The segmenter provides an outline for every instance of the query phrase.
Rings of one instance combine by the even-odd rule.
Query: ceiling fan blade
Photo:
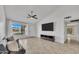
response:
[[[28,14],[27,18],[31,18],[38,19],[37,16],[38,15],[33,15],[33,11],[32,10],[30,14]]]
[[[30,16],[32,15],[28,14],[29,17],[32,17]]]
[[[34,17],[36,16],[38,15],[34,15]]]
[[[38,15],[34,15],[32,16],[33,18],[37,16]]]
[[[37,19],[39,18],[35,17],[33,18]]]
[[[31,18],[38,19],[36,16],[38,15],[34,15],[35,16],[31,16],[33,17]]]

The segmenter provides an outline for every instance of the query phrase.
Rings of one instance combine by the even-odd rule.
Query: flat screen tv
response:
[[[42,24],[42,31],[53,31],[53,22],[50,23]]]

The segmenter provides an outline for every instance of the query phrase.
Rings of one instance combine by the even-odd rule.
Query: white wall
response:
[[[28,27],[28,36],[29,36],[32,37],[30,36],[37,37],[37,31],[36,24],[30,24]],[[29,28],[30,28],[30,29],[29,30]]]
[[[25,31],[25,35],[28,36],[28,24],[26,24]]]
[[[38,35],[39,38],[41,34],[48,35],[55,36],[55,42],[64,43],[64,20],[63,19],[59,17],[55,18],[51,16],[43,20],[41,20],[41,21],[37,23]],[[41,25],[45,23],[49,23],[52,22],[54,23],[54,31],[42,31],[42,29]]]
[[[75,27],[75,35],[77,38],[75,40],[79,41],[79,21],[78,23]]]
[[[4,32],[4,31],[3,28],[4,30],[3,24],[2,20],[1,22],[0,20],[0,36],[2,36]]]
[[[0,38],[3,38],[5,35],[6,37],[6,19],[4,9],[4,8],[1,4],[0,9]],[[5,46],[6,42],[7,41],[4,41],[0,42],[1,44],[2,42]],[[0,39],[0,40],[1,40],[2,39]]]
[[[52,16],[51,18],[47,18],[43,20],[42,20],[39,22],[37,24],[38,36],[39,38],[41,34],[50,35],[55,35],[55,32],[54,34],[55,31],[46,31],[42,31],[42,24],[53,22],[54,24],[55,25],[55,20],[53,20]],[[54,30],[55,30],[55,26],[54,27]]]
[[[42,20],[38,23],[37,22],[38,33],[38,37],[40,37],[40,34],[50,35],[55,36],[55,42],[64,43],[65,39],[65,23],[64,19],[65,15],[64,10],[63,11],[62,7],[61,7],[53,13],[51,14],[53,15],[48,16],[48,17]],[[54,22],[54,31],[53,32],[49,31],[43,31],[45,32],[41,31],[41,24],[42,24],[47,22],[47,23],[51,22]]]
[[[0,6],[0,31],[1,35],[5,36],[5,19],[4,10],[3,6]]]

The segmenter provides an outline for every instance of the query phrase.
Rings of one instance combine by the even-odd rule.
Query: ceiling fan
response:
[[[29,19],[38,19],[36,13],[35,15],[33,11],[30,11],[32,12],[28,14],[27,17]]]

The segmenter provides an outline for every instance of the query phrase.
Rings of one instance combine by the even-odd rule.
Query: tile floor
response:
[[[26,47],[27,45],[26,52],[28,54],[78,54],[79,52],[79,43],[76,44],[75,42],[75,44],[71,43],[66,44],[68,43],[62,44],[53,42],[45,40],[38,38],[30,38],[25,40],[27,40],[27,44]]]

